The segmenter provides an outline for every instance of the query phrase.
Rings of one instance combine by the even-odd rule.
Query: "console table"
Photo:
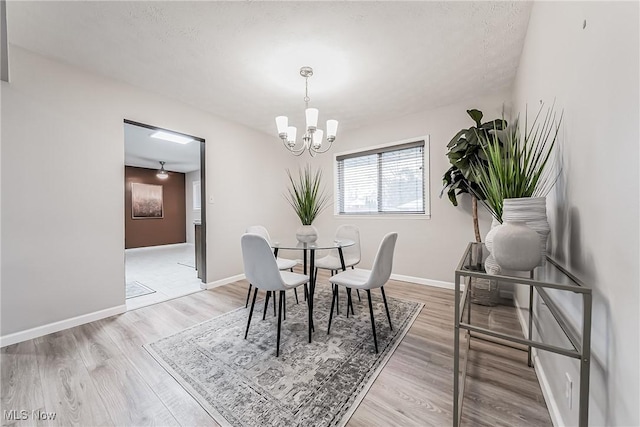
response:
[[[523,349],[508,344],[511,342],[523,345],[528,353],[528,365],[532,366],[531,351],[532,347],[537,348],[580,360],[579,427],[588,427],[589,377],[591,352],[590,346],[592,311],[592,291],[569,272],[548,256],[546,264],[526,273],[529,277],[520,277],[508,275],[489,275],[481,268],[482,262],[489,254],[483,243],[469,243],[455,271],[455,320],[454,343],[454,377],[453,426],[458,427],[461,420],[469,347],[471,338],[478,338],[522,350]],[[529,314],[528,337],[524,338],[473,325],[471,321],[471,309],[469,293],[470,283],[473,277],[529,286]],[[572,348],[564,348],[534,340],[532,335],[533,317],[533,303],[534,291],[539,295],[570,342]],[[572,292],[582,296],[582,333],[575,330],[564,311],[550,296],[549,289],[564,292]],[[464,359],[461,366],[460,332],[464,332],[465,338],[463,353]],[[461,292],[461,282],[465,281],[464,291]]]

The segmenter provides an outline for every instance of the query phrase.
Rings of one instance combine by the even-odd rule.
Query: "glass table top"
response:
[[[356,241],[345,239],[338,240],[332,239],[327,239],[319,238],[316,242],[310,243],[302,243],[293,238],[287,238],[282,240],[272,239],[271,246],[273,248],[292,250],[314,250],[333,249],[349,247],[354,245]]]

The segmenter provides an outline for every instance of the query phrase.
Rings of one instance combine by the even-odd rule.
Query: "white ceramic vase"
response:
[[[498,264],[492,254],[490,254],[486,259],[484,264],[486,273],[492,275],[498,275],[502,273],[500,265]]]
[[[484,242],[487,249],[490,253],[492,253],[493,245],[493,241],[496,230],[497,227],[501,225],[494,217],[493,220],[491,224],[491,228],[487,234]]]
[[[492,255],[501,270],[529,271],[539,265],[541,257],[540,244],[540,238],[538,233],[526,225],[525,221],[507,221],[497,228],[493,238],[493,248]]]
[[[296,237],[299,242],[304,243],[312,243],[316,241],[318,237],[318,233],[316,228],[312,225],[302,225],[297,229],[296,233]]]
[[[541,257],[538,265],[544,265],[546,261],[547,244],[550,228],[547,221],[546,208],[546,197],[533,197],[531,198],[513,198],[504,200],[502,217],[503,222],[514,221],[520,221],[525,222],[528,227],[538,233],[539,239]]]

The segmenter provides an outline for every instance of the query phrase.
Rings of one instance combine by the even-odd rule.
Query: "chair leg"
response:
[[[390,313],[388,307],[387,301],[384,289],[385,288],[381,287],[381,291],[385,307],[388,320],[389,324],[391,330],[393,330],[391,320]]]
[[[248,306],[249,300],[251,295],[252,285],[250,282],[249,285],[247,297],[245,307],[246,309]]]
[[[334,305],[336,301],[336,295],[338,286],[333,284],[332,285],[332,301],[328,326],[327,333],[328,336],[329,334],[333,315]]]
[[[307,285],[305,285],[304,292],[304,300],[307,301],[308,301],[308,290]]]
[[[275,318],[277,314],[276,311],[276,295],[275,290],[272,296],[273,296],[273,304],[274,312],[274,316]]]
[[[352,295],[351,297],[352,290],[351,288],[347,288],[347,318],[349,314],[349,308],[350,310],[352,315],[354,315],[353,305],[352,300]]]
[[[251,308],[248,319],[247,327],[246,329],[244,338],[246,339],[248,334],[249,327],[251,322],[252,316],[254,309],[256,299],[258,291],[258,288],[255,288],[254,292],[254,296],[253,296]]]
[[[283,299],[282,307],[283,313],[283,320],[286,320],[286,293],[285,296]]]
[[[279,303],[278,316],[277,337],[277,346],[276,357],[279,357],[279,350],[281,334],[281,327],[283,307],[283,302],[285,294],[285,291],[280,291],[279,294]],[[274,302],[275,300],[275,291],[274,293]]]
[[[308,339],[309,343],[311,343],[312,335],[312,316],[311,311],[309,305],[309,301],[308,304]],[[308,293],[308,287],[306,283],[304,284],[305,290],[305,295],[309,294]]]
[[[299,304],[298,296],[297,292],[297,288],[294,288],[294,292],[296,301],[296,304]]]
[[[336,315],[339,315],[339,287],[336,283]]]
[[[370,314],[372,329],[374,341],[375,352],[378,353],[377,339],[375,325],[373,310],[371,297],[371,293],[369,289],[367,289],[367,291],[368,301]]]
[[[271,292],[270,291],[266,291],[266,295],[265,299],[263,316],[262,320],[265,320],[269,301],[271,294]]]

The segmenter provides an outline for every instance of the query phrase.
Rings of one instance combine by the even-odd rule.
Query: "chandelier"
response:
[[[306,128],[300,144],[296,143],[297,132],[297,128],[289,125],[287,116],[279,116],[275,118],[276,122],[278,134],[282,140],[285,147],[295,155],[299,156],[308,150],[311,156],[315,156],[318,153],[324,153],[329,150],[336,137],[338,122],[337,120],[327,120],[326,125],[326,140],[328,144],[323,144],[324,131],[317,128],[319,110],[315,108],[309,108],[308,84],[308,80],[313,74],[313,68],[305,66],[300,69],[300,75],[305,78],[305,106]]]
[[[158,170],[156,176],[160,179],[167,179],[169,176],[167,172],[164,168],[165,162],[163,161],[159,161],[160,165],[161,165],[161,169]]]

